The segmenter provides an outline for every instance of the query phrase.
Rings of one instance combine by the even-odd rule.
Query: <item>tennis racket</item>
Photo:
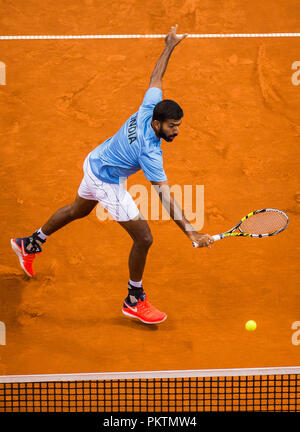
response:
[[[286,229],[289,223],[289,217],[282,211],[275,209],[265,208],[267,209],[261,209],[250,213],[244,217],[231,229],[221,234],[213,235],[214,242],[229,237],[234,237],[238,236],[245,237],[261,238],[275,235]],[[193,247],[200,247],[197,243],[193,241]],[[234,232],[235,230],[239,231]]]

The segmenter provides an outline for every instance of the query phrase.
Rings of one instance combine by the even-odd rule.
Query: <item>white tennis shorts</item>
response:
[[[89,154],[84,162],[83,166],[84,176],[78,190],[78,195],[85,199],[98,201],[111,215],[116,221],[127,221],[135,218],[140,213],[130,193],[124,188],[123,183],[117,184],[112,184],[104,182],[97,178],[92,172],[89,161]]]

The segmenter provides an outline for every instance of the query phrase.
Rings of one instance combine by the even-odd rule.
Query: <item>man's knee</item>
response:
[[[141,235],[136,241],[136,243],[141,247],[146,248],[144,249],[149,249],[153,242],[153,238],[151,232]]]

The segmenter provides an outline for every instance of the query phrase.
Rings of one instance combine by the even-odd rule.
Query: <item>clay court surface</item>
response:
[[[1,208],[2,234],[0,240],[1,265],[0,318],[7,325],[6,345],[0,346],[0,374],[24,374],[288,366],[299,366],[300,347],[292,344],[292,323],[299,320],[299,211],[300,197],[298,164],[300,128],[299,103],[300,87],[292,84],[292,63],[299,60],[300,38],[236,38],[232,39],[186,39],[173,53],[164,80],[164,97],[176,100],[183,108],[185,113],[179,136],[173,143],[163,143],[164,165],[170,184],[205,186],[205,222],[202,232],[216,234],[229,228],[250,211],[266,207],[278,208],[288,213],[291,223],[284,233],[269,239],[230,239],[219,242],[210,249],[195,249],[173,221],[149,221],[154,238],[142,283],[152,302],[169,316],[161,326],[146,326],[121,315],[122,302],[127,292],[127,261],[132,239],[115,221],[98,221],[95,210],[89,217],[69,225],[49,238],[42,254],[35,261],[36,277],[30,280],[24,275],[10,247],[9,238],[29,235],[43,224],[54,211],[73,201],[82,177],[82,164],[88,152],[113,134],[140,105],[155,63],[163,48],[163,40],[28,40],[0,41],[0,60],[7,65],[6,86],[0,86],[1,119]],[[79,1],[39,2],[1,1],[1,35],[94,34],[165,34],[174,23],[179,23],[179,32],[198,33],[299,32],[299,9],[296,1],[254,1],[250,2],[176,1]],[[128,186],[148,183],[141,172],[129,179]],[[256,332],[247,332],[243,326],[248,319],[255,319],[258,325]]]

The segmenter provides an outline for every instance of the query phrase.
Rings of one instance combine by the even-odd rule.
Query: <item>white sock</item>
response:
[[[142,280],[137,282],[133,281],[130,279],[129,280],[130,285],[134,286],[132,287],[141,288],[142,286]]]
[[[41,228],[37,231],[39,236],[42,240],[46,240],[46,239],[48,236],[43,233]]]

